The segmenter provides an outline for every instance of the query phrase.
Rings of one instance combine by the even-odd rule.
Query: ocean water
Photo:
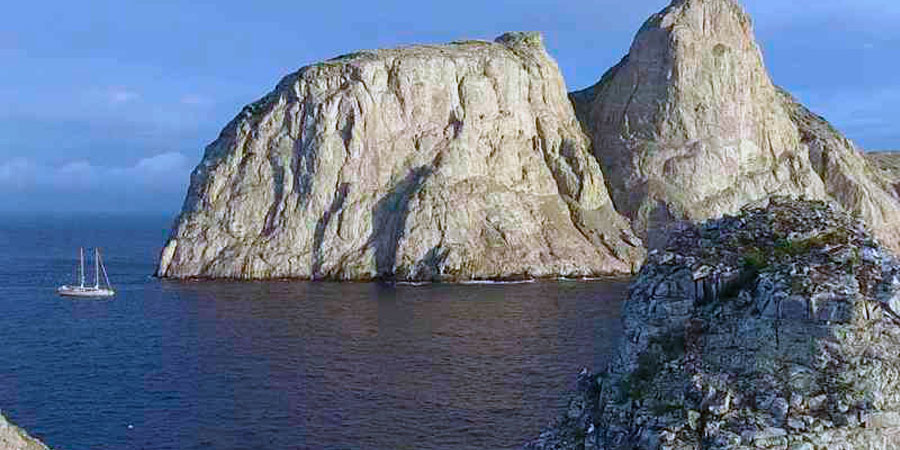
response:
[[[150,278],[171,218],[161,216],[14,215],[0,217],[0,407],[7,416],[56,449],[416,448],[507,448],[520,446],[558,415],[581,367],[602,367],[620,334],[619,308],[627,286],[623,281],[589,282],[545,282],[509,285],[445,285],[399,286],[363,283],[255,282],[172,282]],[[113,300],[72,300],[55,296],[55,286],[73,281],[78,247],[101,246],[110,278],[119,293]]]

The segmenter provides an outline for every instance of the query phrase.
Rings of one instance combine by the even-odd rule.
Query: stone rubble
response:
[[[900,262],[867,231],[864,223],[830,203],[774,197],[768,203],[748,206],[738,214],[698,224],[682,223],[670,227],[664,245],[650,253],[623,306],[624,336],[617,354],[604,373],[583,372],[578,379],[578,389],[565,416],[526,447],[533,449],[585,448],[590,449],[694,449],[699,448],[886,449],[900,446]]]

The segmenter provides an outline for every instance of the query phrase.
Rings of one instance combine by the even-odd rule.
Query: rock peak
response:
[[[798,132],[779,101],[779,96],[764,67],[761,53],[755,41],[749,16],[733,0],[678,0],[649,19],[639,31],[627,57],[592,88],[573,95],[578,114],[594,138],[594,150],[608,174],[616,207],[634,220],[635,230],[645,237],[656,221],[679,219],[701,220],[739,209],[743,204],[763,198],[774,192],[816,198],[825,196],[821,181],[814,177],[809,162],[801,150]]]
[[[720,21],[724,19],[737,19],[730,23],[726,21],[725,25],[737,24],[746,29],[751,25],[752,21],[749,15],[738,1],[734,0],[674,0],[669,6],[657,15],[663,17],[667,17],[673,21],[682,21],[695,19],[698,14],[702,15],[704,20],[711,22]]]
[[[756,42],[750,17],[736,0],[677,0],[647,20],[636,36],[628,55],[594,86],[571,95],[579,118],[593,139],[593,151],[601,161],[617,210],[632,219],[635,232],[647,238],[662,225],[679,219],[702,220],[736,212],[743,205],[776,194],[819,199],[835,199],[845,208],[860,214],[889,247],[900,250],[900,202],[889,182],[874,175],[853,145],[825,121],[806,110],[773,84],[765,67],[762,54]]]
[[[526,46],[531,47],[544,48],[543,37],[542,33],[535,31],[516,31],[505,33],[495,39],[495,42],[509,46]]]

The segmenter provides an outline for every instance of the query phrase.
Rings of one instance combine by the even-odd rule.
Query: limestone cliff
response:
[[[22,429],[11,423],[0,413],[0,449],[5,450],[46,450],[49,448],[36,439],[35,439]]]
[[[641,235],[674,219],[702,220],[739,210],[743,205],[775,194],[822,199],[832,197],[848,210],[858,212],[890,248],[900,250],[900,203],[866,164],[865,160],[847,139],[774,86],[764,66],[762,55],[755,41],[750,18],[735,0],[677,0],[647,21],[637,35],[628,55],[595,85],[571,95],[580,120],[593,139],[593,150],[600,160],[618,211],[633,219],[634,229]]]
[[[273,92],[243,110],[210,146],[193,174],[184,207],[160,260],[159,277],[299,278],[360,279],[386,278],[444,280],[586,275],[628,271],[643,258],[640,243],[631,233],[629,223],[614,210],[602,173],[569,103],[561,74],[536,34],[510,33],[493,43],[476,41],[354,53],[304,68],[282,80]]]
[[[861,221],[827,203],[773,198],[763,207],[746,209],[739,215],[709,221],[702,225],[686,223],[671,229],[664,246],[652,253],[631,286],[622,313],[624,336],[614,359],[602,374],[581,373],[578,391],[563,419],[529,445],[535,449],[589,448],[600,449],[730,449],[773,448],[884,449],[900,447],[900,310],[900,262],[871,238]]]

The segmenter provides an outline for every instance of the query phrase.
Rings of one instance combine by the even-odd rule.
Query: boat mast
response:
[[[107,288],[111,289],[111,285],[108,278],[108,275],[102,262],[99,252],[98,253],[98,260],[100,261],[99,266],[103,273]]]
[[[99,289],[99,249],[95,248],[95,289]]]
[[[83,247],[80,247],[80,287],[84,287],[85,282],[84,265],[84,251]]]

